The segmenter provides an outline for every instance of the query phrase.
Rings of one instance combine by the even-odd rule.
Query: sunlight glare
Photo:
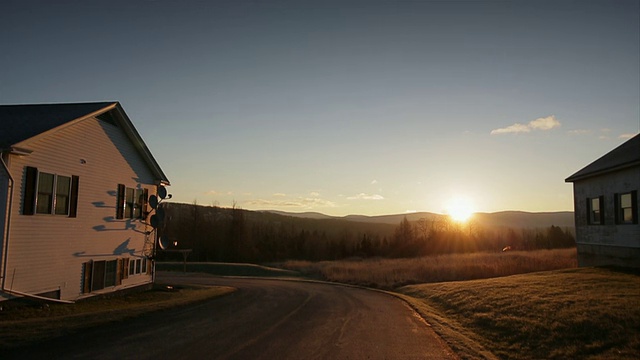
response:
[[[458,196],[451,199],[447,202],[446,211],[449,216],[455,221],[460,222],[465,222],[469,220],[475,211],[473,204],[471,200],[465,197]]]

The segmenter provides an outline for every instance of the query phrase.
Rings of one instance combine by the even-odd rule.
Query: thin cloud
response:
[[[347,197],[348,200],[382,200],[385,198],[384,197],[378,194],[369,194],[361,193],[354,196]]]
[[[233,193],[232,191],[222,192],[214,190],[210,190],[204,193],[204,194],[209,196],[224,195],[233,195]]]
[[[528,133],[533,130],[537,130],[546,131],[561,126],[561,124],[554,115],[550,115],[550,116],[538,118],[529,122],[528,124],[515,123],[515,124],[502,128],[495,129],[491,131],[491,135],[509,134],[516,133]]]
[[[286,197],[286,194],[284,193],[275,193],[271,196],[276,197]]]
[[[318,207],[336,207],[337,205],[331,201],[318,198],[306,198],[298,197],[298,198],[278,200],[270,200],[260,199],[250,200],[245,203],[253,206],[268,207],[286,207],[295,208],[312,209]]]
[[[371,181],[371,185],[377,184],[379,182],[375,179]]]
[[[534,129],[541,130],[549,130],[561,126],[561,123],[556,119],[554,115],[553,115],[542,118],[539,118],[534,120],[529,123],[529,126]]]
[[[581,129],[577,129],[575,130],[571,130],[567,132],[570,135],[584,135],[591,134],[592,132],[591,130]]]
[[[628,139],[632,138],[637,135],[639,134],[637,133],[624,133],[626,134],[621,134],[619,137],[619,139]]]
[[[491,131],[491,135],[495,135],[513,133],[527,133],[531,131],[531,129],[529,126],[518,123],[517,123],[510,126],[503,128],[495,129]]]

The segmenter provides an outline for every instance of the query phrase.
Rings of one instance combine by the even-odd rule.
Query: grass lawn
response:
[[[236,289],[225,287],[187,287],[168,290],[165,286],[156,285],[153,290],[106,297],[95,297],[79,301],[73,304],[63,304],[35,302],[31,301],[23,303],[2,304],[2,311],[0,311],[0,349],[22,346],[37,342],[49,338],[53,338],[71,332],[113,321],[119,321],[149,312],[187,304],[230,293]]]
[[[416,308],[448,343],[464,357],[483,357],[482,350],[488,350],[484,357],[492,358],[492,354],[501,359],[640,359],[640,275],[598,268],[580,268],[527,274],[480,280],[413,285],[402,287],[396,291],[409,296]]]

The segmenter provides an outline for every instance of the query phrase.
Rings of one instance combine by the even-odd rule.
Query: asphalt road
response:
[[[158,273],[158,282],[177,284],[206,284],[238,287],[236,292],[195,305],[151,313],[121,322],[90,329],[78,334],[71,334],[13,354],[25,359],[235,359],[456,359],[452,352],[423,320],[404,302],[388,294],[357,288],[318,283],[265,279],[223,278],[203,275]]]

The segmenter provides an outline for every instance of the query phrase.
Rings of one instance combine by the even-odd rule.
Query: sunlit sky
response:
[[[316,211],[331,215],[378,215],[418,211],[445,212],[452,202],[471,203],[475,211],[491,212],[506,210],[541,211],[573,210],[572,187],[564,179],[640,131],[640,13],[638,0],[562,1],[25,1],[3,0],[0,6],[0,104],[71,102],[119,100],[171,181],[172,201],[236,207],[253,210]]]

